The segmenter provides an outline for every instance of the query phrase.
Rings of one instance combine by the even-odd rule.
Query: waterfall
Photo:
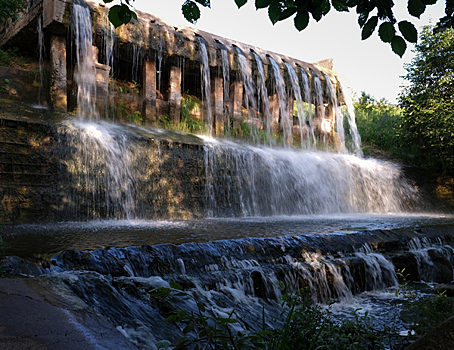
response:
[[[218,141],[219,142],[205,144],[206,184],[207,206],[211,216],[249,216],[298,215],[348,213],[398,213],[407,210],[415,195],[415,190],[401,175],[399,167],[394,164],[371,159],[363,160],[351,155],[334,154],[326,152],[306,152],[250,146]]]
[[[255,95],[256,91],[252,76],[251,66],[247,57],[243,54],[239,48],[236,48],[238,64],[239,71],[241,80],[243,84],[243,96],[244,104],[248,114],[247,119],[251,127],[255,122],[258,116],[258,109],[256,103]]]
[[[43,59],[45,47],[44,46],[44,35],[42,27],[42,17],[39,17],[38,22],[37,28],[38,36],[38,40],[39,62],[39,80],[38,101],[38,105],[41,106],[42,104],[41,97],[44,81],[44,70]]]
[[[312,71],[313,79],[313,87],[314,97],[315,113],[313,118],[314,122],[314,127],[317,131],[319,133],[323,132],[323,142],[326,146],[326,132],[322,130],[325,123],[325,111],[323,97],[323,91],[321,81],[319,77]]]
[[[95,218],[108,217],[120,219],[129,219],[135,216],[135,206],[134,197],[135,193],[136,171],[132,163],[132,157],[130,141],[122,128],[111,124],[79,121],[63,123],[60,128],[61,142],[67,145],[62,151],[70,153],[62,155],[64,164],[72,176],[69,180],[73,190],[68,195],[68,200],[74,211],[73,216],[81,218]]]
[[[253,51],[253,55],[257,66],[257,74],[258,72],[257,78],[258,102],[258,106],[261,106],[263,123],[264,123],[264,129],[266,130],[269,143],[272,139],[272,123],[270,110],[269,105],[269,101],[268,92],[266,86],[266,81],[264,69],[262,61],[258,55]]]
[[[110,66],[110,74],[113,75],[114,69],[114,46],[116,38],[115,29],[111,22],[106,14],[104,25],[105,23],[104,29],[103,42],[105,54],[106,65]],[[109,82],[108,92],[106,98],[106,107],[105,112],[106,114],[106,118],[109,118],[109,98],[115,94],[111,94],[113,91],[114,85]],[[113,104],[115,105],[115,101]]]
[[[312,143],[316,146],[315,140],[315,136],[313,130],[312,123],[313,125],[312,119],[313,115],[312,110],[312,100],[309,79],[307,72],[300,66],[299,70],[301,74],[301,78],[302,92],[303,96],[302,97],[308,105],[306,119],[307,117],[307,122],[305,126],[306,130],[308,149],[311,148]]]
[[[394,265],[381,254],[374,252],[370,245],[365,244],[354,254],[365,262],[365,276],[366,280],[365,284],[369,290],[379,290],[389,286],[398,286],[398,282],[395,273]]]
[[[76,54],[77,68],[74,74],[74,78],[78,88],[77,96],[78,116],[82,118],[86,118],[90,120],[97,118],[97,114],[95,105],[96,97],[96,72],[93,47],[91,14],[88,6],[74,4],[72,13],[74,38],[76,46]]]
[[[304,148],[303,137],[303,126],[306,127],[306,116],[303,109],[302,97],[301,96],[301,91],[298,78],[296,73],[291,65],[287,61],[285,63],[290,80],[291,85],[296,103],[297,109],[297,115],[299,123],[299,130],[301,143],[301,147]],[[293,110],[293,106],[289,107]]]
[[[169,314],[158,307],[157,303],[144,297],[143,293],[160,287],[171,288],[172,281],[184,286],[184,292],[188,297],[164,297],[166,306],[173,310],[197,311],[197,303],[202,303],[209,314],[225,318],[233,311],[238,321],[236,331],[248,328],[259,329],[265,320],[268,329],[279,325],[275,318],[283,312],[280,296],[284,293],[295,293],[308,288],[314,303],[336,302],[336,309],[357,307],[366,294],[358,294],[364,291],[380,292],[394,289],[398,286],[393,264],[386,256],[375,251],[366,243],[355,252],[346,248],[358,237],[320,236],[310,236],[287,236],[265,239],[255,238],[207,242],[198,244],[190,243],[178,245],[166,244],[104,249],[98,249],[94,251],[74,250],[59,253],[52,258],[50,279],[64,284],[86,303],[108,319],[140,348],[164,338],[176,342],[181,335],[181,329],[171,322],[162,322]],[[371,316],[384,324],[397,321],[395,313],[386,318],[387,312],[383,312],[381,301],[368,300]],[[346,251],[325,251],[329,244],[339,247],[339,241]],[[394,310],[397,306],[393,303],[393,293],[387,293],[388,302]]]
[[[292,114],[290,115],[289,109],[287,105],[287,95],[285,89],[285,83],[278,65],[273,58],[269,57],[268,58],[271,65],[276,86],[276,90],[278,98],[280,111],[280,116],[281,120],[280,125],[282,129],[283,133],[284,143],[287,146],[291,146],[293,142],[292,137],[292,127],[293,121],[291,117],[293,114],[293,105],[292,108]]]
[[[356,151],[357,157],[362,157],[363,153],[361,147],[361,138],[359,133],[357,129],[356,120],[351,94],[349,92],[351,91],[347,88],[347,84],[344,82],[340,85],[343,86],[343,92],[345,100],[347,107],[347,116],[349,124],[350,130],[350,134],[352,138],[353,144],[353,151]]]
[[[340,112],[337,99],[336,90],[329,76],[323,73],[326,83],[329,101],[333,110],[334,114],[332,123],[336,125],[337,132],[338,146],[339,151],[344,152],[345,150],[345,136],[343,122],[343,116]],[[326,121],[322,125],[322,129],[325,134],[330,132],[332,128],[328,121],[324,120]]]
[[[209,60],[207,51],[204,39],[201,36],[197,37],[199,43],[201,64],[200,67],[201,72],[202,90],[202,100],[204,101],[205,111],[204,119],[208,127],[210,137],[212,135],[213,123],[213,119],[211,101],[211,92],[210,73]]]
[[[226,50],[221,50],[221,60],[222,64],[223,80],[223,95],[224,101],[229,101],[230,99],[230,69],[228,55],[228,51]]]

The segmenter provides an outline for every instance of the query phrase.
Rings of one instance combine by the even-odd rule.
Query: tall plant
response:
[[[446,171],[454,171],[454,29],[437,30],[434,26],[424,26],[420,36],[420,41],[415,47],[415,58],[406,66],[407,74],[404,78],[411,84],[402,91],[400,98],[400,105],[405,109],[399,134],[403,147],[410,147],[414,156],[414,162],[420,165],[431,166]]]

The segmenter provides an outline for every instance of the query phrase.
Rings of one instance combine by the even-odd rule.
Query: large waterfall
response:
[[[169,340],[174,346],[183,335],[196,336],[196,331],[164,320],[175,312],[193,314],[201,311],[217,319],[236,318],[227,324],[228,330],[242,335],[260,329],[272,330],[282,324],[280,317],[288,310],[282,303],[282,296],[305,291],[309,302],[324,307],[330,302],[334,311],[331,316],[372,314],[375,329],[395,328],[398,332],[408,330],[408,322],[400,318],[401,296],[396,296],[398,270],[408,269],[412,279],[444,284],[452,281],[454,258],[453,220],[451,216],[422,214],[425,204],[417,187],[404,176],[403,167],[392,162],[363,158],[360,140],[351,103],[340,98],[337,78],[320,70],[276,59],[262,52],[233,46],[233,54],[219,42],[220,51],[214,56],[213,42],[195,34],[193,46],[185,42],[181,31],[175,41],[179,45],[172,57],[163,55],[163,46],[168,45],[161,36],[153,56],[142,36],[151,31],[152,21],[140,25],[127,69],[135,80],[152,76],[153,83],[147,89],[152,91],[156,110],[170,108],[159,95],[171,94],[164,84],[173,85],[169,67],[176,68],[176,77],[192,69],[184,84],[176,88],[177,105],[183,88],[190,86],[191,93],[199,94],[203,114],[186,118],[202,119],[208,126],[209,135],[192,135],[151,126],[101,121],[96,108],[96,67],[92,36],[90,10],[82,5],[72,4],[72,29],[76,52],[74,82],[77,87],[77,114],[60,123],[54,132],[55,145],[49,146],[54,173],[46,173],[52,185],[52,223],[27,225],[6,225],[0,240],[1,271],[41,278],[83,308],[77,320],[83,324],[88,310],[101,317],[136,347],[156,350],[159,340]],[[117,42],[109,25],[105,31],[103,60],[112,67]],[[178,297],[178,293],[153,298],[153,291],[160,288],[170,291],[180,285],[187,297]],[[231,136],[239,126],[240,134],[250,132],[250,139],[211,138],[225,130]],[[193,47],[199,61],[195,63],[182,55],[185,45]],[[349,111],[345,121],[340,104],[345,102]],[[157,115],[143,122],[158,122],[163,115]],[[142,67],[141,62],[150,58],[155,61]],[[117,71],[123,66],[115,61]],[[148,97],[141,96],[145,106]]]

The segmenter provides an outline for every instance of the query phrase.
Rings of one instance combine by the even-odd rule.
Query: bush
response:
[[[391,157],[400,154],[398,147],[398,130],[402,119],[403,109],[387,102],[384,98],[379,101],[362,91],[361,97],[354,104],[357,126],[362,139],[363,150],[366,155],[379,151],[388,152]]]

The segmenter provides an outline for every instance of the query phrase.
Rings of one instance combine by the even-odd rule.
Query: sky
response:
[[[368,39],[361,41],[361,32],[357,20],[357,15],[354,9],[349,12],[336,12],[333,8],[321,21],[317,22],[311,18],[309,26],[299,33],[293,26],[293,17],[272,26],[265,9],[255,10],[255,0],[250,0],[239,10],[233,0],[211,0],[211,9],[199,6],[203,13],[195,26],[184,19],[180,9],[185,0],[135,0],[132,4],[136,9],[156,15],[169,24],[176,26],[182,25],[196,28],[208,32],[311,63],[330,58],[334,59],[334,70],[347,82],[354,96],[359,96],[363,90],[379,100],[383,98],[394,104],[404,82],[402,77],[406,74],[404,64],[409,63],[414,55],[412,51],[414,45],[410,44],[402,58],[392,52],[390,45],[380,41],[377,31]],[[425,13],[418,19],[409,15],[406,8],[407,0],[395,0],[394,12],[397,20],[410,20],[417,28],[430,23],[435,24],[444,14],[444,1],[440,0],[434,5],[427,6]]]

